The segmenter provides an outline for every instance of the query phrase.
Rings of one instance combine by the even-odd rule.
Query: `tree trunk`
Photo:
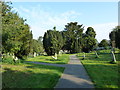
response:
[[[34,52],[33,57],[36,57],[36,52]]]
[[[95,52],[96,58],[100,58],[99,57],[96,51]]]
[[[111,51],[112,55],[112,59],[111,63],[116,63],[116,59],[113,51]]]

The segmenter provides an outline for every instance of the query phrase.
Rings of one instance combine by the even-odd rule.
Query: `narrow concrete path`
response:
[[[55,89],[60,88],[89,88],[93,89],[94,87],[94,86],[89,77],[85,69],[78,58],[74,55],[71,55],[70,58],[70,60],[65,69],[64,72],[58,82],[56,86],[54,87]]]
[[[66,67],[66,65],[64,64],[58,64],[46,63],[38,62],[30,61],[26,61],[26,63],[32,63],[36,64],[47,65],[60,67]]]

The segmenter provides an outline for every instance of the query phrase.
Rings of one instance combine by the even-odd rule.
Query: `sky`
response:
[[[20,17],[22,17],[25,19],[27,19],[26,23],[29,24],[30,27],[32,31],[34,40],[35,39],[38,39],[39,36],[43,36],[46,31],[50,29],[53,29],[54,26],[56,26],[56,29],[60,31],[64,30],[65,26],[67,23],[72,22],[78,22],[78,24],[83,24],[84,27],[85,25],[84,32],[86,31],[88,27],[93,27],[96,32],[96,38],[99,42],[103,39],[108,39],[109,41],[109,34],[112,30],[114,27],[118,25],[118,2],[13,2],[12,7],[13,5],[13,11],[15,12],[17,11]]]

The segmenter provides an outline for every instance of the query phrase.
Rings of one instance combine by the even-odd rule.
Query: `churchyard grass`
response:
[[[111,64],[110,61],[112,61],[112,57],[111,54],[99,54],[99,58],[96,58],[96,56],[94,52],[90,53],[86,53],[86,56],[84,60],[82,60],[83,53],[80,53],[77,55],[80,60],[84,66],[93,82],[96,88],[118,88],[118,76],[119,78],[118,71],[118,63],[120,63],[120,54],[115,54],[117,60],[117,64]]]

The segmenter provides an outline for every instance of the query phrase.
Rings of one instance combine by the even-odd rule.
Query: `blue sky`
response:
[[[36,40],[39,36],[43,36],[46,31],[53,28],[55,25],[58,30],[63,30],[65,25],[70,22],[78,22],[78,24],[83,24],[84,27],[85,25],[85,30],[83,31],[86,31],[87,27],[91,26],[92,27],[93,27],[97,34],[96,38],[97,38],[98,41],[100,41],[103,39],[109,39],[109,33],[116,25],[117,27],[118,17],[118,3],[116,2],[13,2],[13,10],[17,11],[21,17],[27,19],[27,22],[30,26],[33,33],[33,36]]]

